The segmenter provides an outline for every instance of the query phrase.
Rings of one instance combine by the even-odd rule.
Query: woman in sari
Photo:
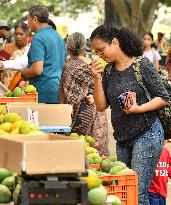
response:
[[[14,38],[15,42],[13,43],[6,44],[2,49],[3,50],[8,53],[9,53],[10,57],[10,58],[8,59],[13,60],[19,57],[24,54],[26,50],[28,50],[29,45],[28,42],[28,37],[30,34],[29,28],[28,25],[23,22],[20,22],[15,25]],[[0,76],[0,81],[6,86],[8,86],[15,72],[13,71],[3,70],[5,71],[1,71]]]
[[[86,47],[85,45],[86,41],[83,34],[76,32],[69,36],[67,40],[67,49],[70,56],[70,60],[64,66],[59,89],[59,103],[65,104],[69,104],[73,105],[72,126],[72,132],[76,132],[80,135],[91,135],[96,140],[95,146],[101,155],[109,155],[108,146],[108,134],[107,121],[105,112],[97,112],[96,108],[94,104],[93,94],[93,78],[91,68],[91,59],[86,57],[85,58],[86,51]]]

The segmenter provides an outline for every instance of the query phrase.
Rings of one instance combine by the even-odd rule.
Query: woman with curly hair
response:
[[[86,56],[86,42],[85,38],[83,34],[78,32],[76,32],[67,37],[67,49],[70,56],[70,60],[64,66],[60,83],[59,90],[59,103],[68,104],[73,105],[72,126],[72,132],[78,133],[80,135],[91,135],[95,140],[95,146],[98,150],[101,155],[109,156],[108,143],[108,136],[107,121],[105,112],[97,112],[94,102],[93,95],[92,95],[94,87],[93,84],[93,76],[90,64],[91,64],[92,60]]]
[[[137,61],[143,53],[143,45],[141,41],[135,33],[126,28],[116,28],[103,25],[98,27],[92,32],[91,37],[92,46],[95,52],[109,64],[105,68],[103,76],[101,76],[101,70],[98,61],[94,60],[92,64],[92,69],[94,77],[94,99],[96,107],[98,111],[103,111],[110,106],[111,110],[111,120],[114,131],[114,137],[117,142],[116,145],[117,158],[138,173],[139,179],[139,188],[138,205],[149,205],[149,196],[148,189],[152,180],[154,170],[155,170],[163,145],[164,135],[162,126],[156,114],[155,110],[167,105],[170,98],[156,70],[151,62],[146,58],[142,58],[140,62],[140,71],[143,79],[143,83],[151,94],[151,100],[148,101],[144,90],[136,78],[134,68],[137,64]],[[118,96],[126,92],[131,93],[130,100],[130,106],[122,108]]]

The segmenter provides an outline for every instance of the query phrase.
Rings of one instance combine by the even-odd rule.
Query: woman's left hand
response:
[[[88,95],[87,97],[86,95],[86,100],[87,104],[91,105],[92,103],[93,105],[94,101],[93,95]]]
[[[137,104],[136,99],[135,97],[131,98],[133,99],[133,103],[131,107],[132,108],[127,109],[123,109],[123,111],[127,114],[136,113],[140,113],[141,111],[140,110],[140,106]]]

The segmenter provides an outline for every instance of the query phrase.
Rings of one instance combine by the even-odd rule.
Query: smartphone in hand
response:
[[[120,102],[121,109],[130,109],[132,107],[133,103],[133,98],[136,98],[136,93],[135,92],[127,91],[129,92],[122,93],[122,94],[118,96],[119,104]]]

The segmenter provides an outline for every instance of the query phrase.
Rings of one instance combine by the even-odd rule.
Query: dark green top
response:
[[[127,114],[121,109],[120,104],[118,100],[118,96],[123,93],[129,91],[136,92],[137,102],[138,106],[147,102],[148,102],[144,89],[139,85],[135,77],[133,66],[133,64],[124,71],[120,71],[116,70],[115,66],[108,65],[105,70],[103,77],[103,87],[106,97],[111,109],[111,117],[112,125],[114,129],[114,136],[117,141],[122,141],[127,140],[141,134],[146,131],[156,120],[157,116],[155,111],[151,112],[144,113],[138,114]],[[146,86],[152,97],[160,97],[166,100],[170,100],[169,96],[161,80],[160,76],[157,71],[152,64],[147,58],[143,58],[141,62],[141,71],[144,85]]]

